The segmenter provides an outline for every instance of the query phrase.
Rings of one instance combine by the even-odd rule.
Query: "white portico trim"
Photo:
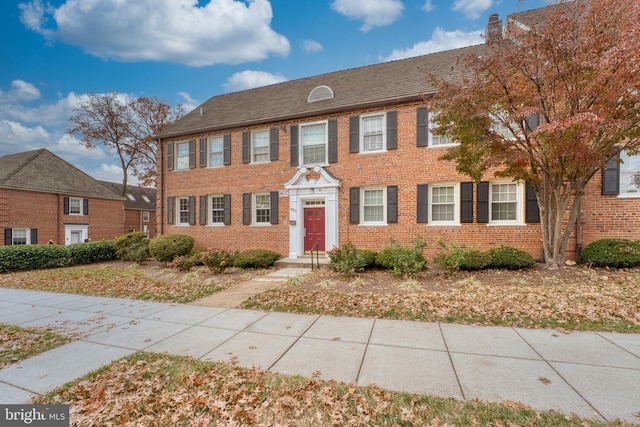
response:
[[[322,167],[316,165],[311,169],[304,167],[299,168],[291,180],[284,184],[289,193],[289,205],[290,243],[289,258],[295,259],[304,254],[304,238],[305,234],[303,212],[305,204],[312,202],[323,202],[325,209],[325,246],[327,251],[338,246],[338,190],[341,182]],[[317,174],[315,178],[307,178],[312,171]]]

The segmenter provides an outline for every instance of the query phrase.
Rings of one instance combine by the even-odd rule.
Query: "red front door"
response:
[[[318,242],[317,251],[325,251],[325,211],[324,207],[310,207],[304,209],[304,226],[305,230],[304,247],[305,252],[314,249],[314,245]]]

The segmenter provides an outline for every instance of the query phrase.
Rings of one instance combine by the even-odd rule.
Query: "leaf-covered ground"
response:
[[[0,287],[29,289],[88,295],[128,298],[184,303],[190,302],[250,279],[261,272],[247,272],[236,269],[225,273],[216,275],[204,267],[195,268],[188,272],[181,272],[176,269],[167,268],[162,264],[150,261],[141,265],[119,261],[83,266],[44,270],[36,270],[4,274],[0,274]]]
[[[38,328],[23,328],[16,326],[0,324],[0,369],[12,364],[62,345],[70,341],[70,338],[54,333],[46,329]]]
[[[375,387],[363,387],[331,381],[287,376],[251,369],[244,369],[230,364],[205,362],[157,354],[138,354],[113,363],[106,368],[49,395],[39,399],[37,403],[70,403],[70,417],[74,426],[291,426],[512,426],[601,426],[606,424],[567,416],[557,413],[539,412],[518,403],[487,404],[432,397],[389,392]],[[607,425],[626,425],[615,422]]]
[[[243,303],[244,308],[357,317],[368,317],[530,327],[553,327],[583,330],[597,330],[640,333],[640,268],[615,270],[569,267],[559,270],[551,270],[538,267],[522,271],[485,271],[473,273],[459,273],[449,278],[427,270],[413,279],[394,280],[388,272],[380,271],[366,272],[355,278],[347,278],[334,272],[324,271],[290,280],[287,286],[258,295]]]

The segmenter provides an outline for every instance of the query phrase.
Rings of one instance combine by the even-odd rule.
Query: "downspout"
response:
[[[162,139],[158,139],[159,155],[159,164],[157,168],[158,174],[160,181],[160,185],[159,198],[157,195],[156,206],[156,232],[160,235],[164,235],[164,206],[163,204],[165,191],[164,160],[163,148]],[[158,220],[159,222],[159,228],[158,225]]]
[[[61,220],[60,215],[60,194],[56,192],[57,200],[57,208],[56,235],[57,235],[56,239],[59,243],[60,240],[61,224],[60,225]]]
[[[577,263],[580,263],[581,258],[582,242],[582,216],[581,199],[578,203],[578,214],[576,220],[576,247],[575,254]]]

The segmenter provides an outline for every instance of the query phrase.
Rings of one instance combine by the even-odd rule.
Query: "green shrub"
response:
[[[192,253],[188,255],[183,255],[175,257],[172,261],[166,265],[171,268],[176,268],[180,271],[188,271],[196,265],[196,261]]]
[[[632,267],[640,264],[640,243],[626,239],[614,238],[608,238],[595,241],[585,247],[581,254],[581,262],[589,262],[596,266],[621,268]]]
[[[265,268],[273,266],[277,260],[282,256],[278,253],[270,250],[260,249],[252,249],[239,252],[235,255],[234,264],[235,267],[246,269],[254,269]]]
[[[209,248],[201,253],[201,257],[203,264],[213,271],[217,273],[221,273],[228,268],[234,265],[235,254],[227,250],[223,249],[213,249]]]
[[[0,246],[0,273],[16,271],[20,271],[36,269],[52,268],[63,267],[69,265],[71,258],[71,252],[69,248],[65,246],[42,244],[24,245]]]
[[[171,262],[176,257],[189,255],[194,247],[194,238],[188,235],[176,234],[167,234],[165,235],[158,236],[151,240],[149,247],[150,255],[160,262]]]
[[[92,242],[87,242],[69,245],[68,247],[70,251],[71,256],[70,265],[87,264],[116,259],[117,257],[114,247],[114,241],[94,241]]]
[[[490,262],[488,268],[514,270],[527,268],[533,266],[536,262],[534,258],[529,253],[513,247],[503,246],[504,247],[493,248],[486,252],[490,257]]]
[[[330,260],[330,266],[334,271],[339,272],[348,277],[352,277],[375,264],[376,255],[376,251],[358,249],[351,243],[347,243],[339,248],[335,248],[328,252]]]
[[[485,269],[490,265],[491,261],[491,256],[487,253],[473,248],[463,249],[463,258],[460,264],[460,270],[467,270],[469,271]]]
[[[118,258],[126,261],[143,262],[147,260],[149,256],[149,239],[146,237],[144,232],[131,232],[118,237],[114,241],[114,249]]]
[[[452,275],[456,272],[462,270],[479,270],[487,267],[491,261],[490,256],[486,253],[474,248],[461,248],[456,244],[447,245],[444,241],[440,240],[438,243],[441,248],[433,259],[434,264],[448,276]]]
[[[390,246],[386,247],[379,252],[376,258],[376,263],[384,268],[392,269],[392,275],[397,278],[415,275],[421,271],[426,263],[425,259],[422,252],[426,244],[422,238],[417,237],[414,243],[413,247],[402,247],[392,241]]]

